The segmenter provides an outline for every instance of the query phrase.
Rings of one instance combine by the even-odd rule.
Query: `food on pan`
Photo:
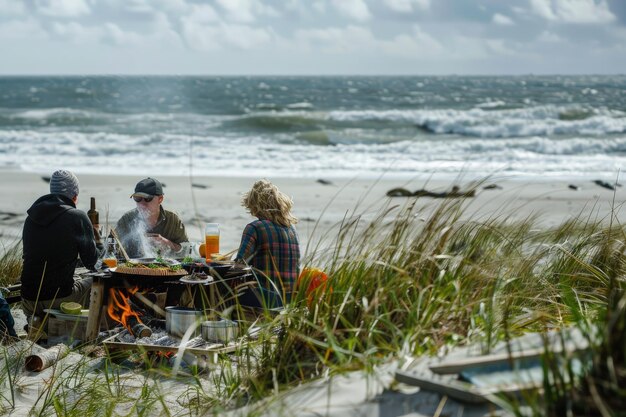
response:
[[[180,264],[173,265],[169,265],[158,262],[150,263],[147,264],[131,262],[127,262],[120,265],[115,269],[116,273],[126,274],[141,275],[168,276],[179,276],[186,275],[187,273]]]

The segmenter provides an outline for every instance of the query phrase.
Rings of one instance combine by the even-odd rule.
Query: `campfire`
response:
[[[131,308],[130,297],[137,293],[140,287],[136,286],[128,290],[113,288],[109,288],[109,301],[107,309],[108,316],[113,320],[121,324],[134,336],[138,338],[145,337],[150,337],[152,334],[152,330],[142,322],[138,313]]]

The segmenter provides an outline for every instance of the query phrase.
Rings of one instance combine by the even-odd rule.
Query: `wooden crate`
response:
[[[57,318],[52,315],[48,317],[48,338],[59,338],[68,337],[69,340],[85,340],[87,321],[82,319],[70,320]]]

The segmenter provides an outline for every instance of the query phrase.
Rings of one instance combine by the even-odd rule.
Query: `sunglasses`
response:
[[[154,196],[148,197],[141,197],[136,196],[132,197],[135,202],[139,203],[143,201],[147,202],[145,203],[150,203],[154,198]]]

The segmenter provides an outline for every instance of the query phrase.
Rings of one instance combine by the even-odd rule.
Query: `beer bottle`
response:
[[[99,213],[96,209],[95,197],[91,197],[90,206],[90,208],[87,213],[90,220],[95,229],[99,227]]]
[[[99,224],[99,213],[96,209],[95,198],[91,196],[90,207],[87,213],[88,217],[92,224],[94,232],[94,236],[97,247],[101,250],[101,240]]]

